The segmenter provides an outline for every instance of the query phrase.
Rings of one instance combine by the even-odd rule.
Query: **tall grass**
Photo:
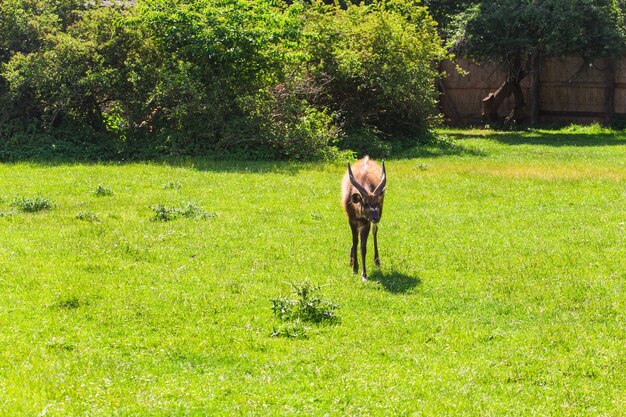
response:
[[[387,161],[388,195],[379,234],[382,268],[376,269],[369,254],[370,281],[363,283],[349,268],[350,231],[338,199],[343,166],[194,161],[177,164],[79,165],[45,166],[25,163],[0,165],[0,212],[12,214],[0,217],[0,415],[439,415],[472,416],[493,415],[618,416],[626,406],[625,314],[626,250],[626,138],[624,134],[536,131],[517,133],[450,131],[459,152]],[[274,315],[272,299],[295,305],[292,282],[321,288],[324,301],[339,308],[333,325],[283,320]],[[40,195],[54,202],[54,209],[36,213],[21,212],[11,205],[17,190],[25,196]],[[174,221],[153,221],[156,205],[182,213],[192,202],[196,213],[211,213],[210,218],[178,215]],[[105,184],[113,192],[104,198],[94,198],[94,184]]]

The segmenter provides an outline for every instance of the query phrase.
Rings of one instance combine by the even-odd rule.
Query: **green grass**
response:
[[[387,160],[388,192],[379,234],[382,268],[374,268],[371,247],[368,256],[370,281],[363,284],[347,265],[351,233],[338,201],[344,165],[184,161],[167,164],[149,163],[84,165],[0,164],[0,415],[78,415],[281,415],[620,416],[626,405],[626,133],[594,129],[502,133],[490,131],[444,131],[458,141],[445,151],[428,151],[418,158]],[[323,300],[333,305],[336,322],[283,321],[274,316],[272,300],[293,298],[294,287],[304,283],[320,287]],[[12,203],[23,196],[38,196],[54,204],[45,211],[21,212]],[[153,221],[158,205],[178,214],[170,221]],[[94,192],[100,183],[113,192],[100,199]],[[190,207],[202,216],[183,214]]]

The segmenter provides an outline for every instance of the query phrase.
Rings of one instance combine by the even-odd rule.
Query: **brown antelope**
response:
[[[382,163],[382,170],[376,162],[366,157],[356,162],[352,168],[348,162],[348,169],[342,180],[342,204],[348,218],[352,233],[352,246],[350,252],[350,263],[354,273],[358,273],[357,246],[360,238],[360,248],[362,267],[361,280],[367,280],[366,265],[366,253],[368,236],[371,228],[374,242],[374,261],[376,266],[380,266],[380,262],[377,243],[377,227],[382,215],[384,193],[386,186],[386,175],[384,161]]]

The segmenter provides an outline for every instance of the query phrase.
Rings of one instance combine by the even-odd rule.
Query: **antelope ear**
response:
[[[361,203],[362,199],[362,197],[359,193],[355,193],[351,195],[351,201],[353,204],[360,203]]]

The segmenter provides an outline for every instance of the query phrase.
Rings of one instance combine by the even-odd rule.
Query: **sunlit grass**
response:
[[[41,165],[24,163],[0,166],[0,286],[0,415],[413,415],[500,416],[505,415],[618,416],[626,406],[626,360],[624,356],[626,312],[626,135],[615,131],[585,133],[564,130],[527,132],[446,131],[457,138],[455,150],[429,157],[387,160],[388,190],[379,235],[382,267],[377,270],[368,254],[370,281],[363,284],[347,265],[351,233],[339,203],[344,164],[297,164],[193,161],[165,164]],[[284,300],[287,306],[306,299],[292,293],[303,284],[321,288],[321,306],[332,305],[339,321],[314,323],[276,317],[272,300]],[[55,206],[35,213],[20,211],[12,204],[17,196],[41,196]],[[177,214],[172,221],[154,221],[158,206]],[[112,191],[100,199],[94,193],[100,185]],[[208,217],[181,214],[208,213]]]
[[[512,163],[500,162],[496,163],[492,161],[480,161],[472,165],[456,166],[453,168],[457,174],[468,174],[501,177],[511,179],[526,179],[551,180],[555,181],[564,180],[590,180],[599,179],[618,182],[626,180],[626,174],[623,168],[619,166],[594,166],[583,163],[574,163],[548,164],[539,162],[533,163]],[[428,172],[427,175],[437,175],[437,172]]]

